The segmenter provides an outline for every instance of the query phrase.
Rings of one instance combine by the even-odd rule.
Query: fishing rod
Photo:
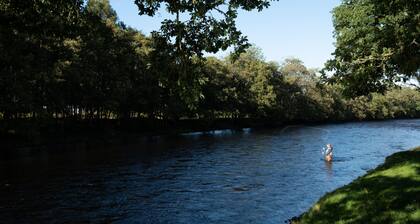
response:
[[[330,132],[330,131],[324,128],[315,127],[300,125],[289,125],[285,127],[281,130],[281,133],[285,131],[286,129],[296,127],[305,127],[315,129],[324,131],[328,133]]]

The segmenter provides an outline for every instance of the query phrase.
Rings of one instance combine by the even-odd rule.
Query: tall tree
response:
[[[366,94],[372,91],[376,91],[383,92],[388,86],[392,86],[397,81],[407,80],[411,78],[420,78],[420,1],[416,0],[344,0],[340,6],[336,7],[333,11],[333,21],[335,30],[336,44],[336,49],[333,54],[334,58],[326,63],[326,70],[331,71],[335,73],[329,81],[343,83],[345,87],[345,94],[349,96],[354,96]]]
[[[165,58],[170,66],[166,75],[166,80],[172,80],[166,84],[169,98],[178,98],[185,103],[189,109],[195,109],[199,102],[201,93],[201,79],[196,72],[202,62],[204,52],[217,53],[220,49],[225,50],[231,46],[235,47],[236,52],[241,52],[248,46],[247,39],[236,27],[235,21],[237,17],[238,9],[248,10],[249,11],[255,9],[261,10],[269,6],[270,0],[215,0],[211,1],[191,0],[179,0],[175,1],[165,0],[135,0],[135,3],[138,7],[140,15],[154,16],[161,9],[166,9],[172,17],[164,20],[160,30],[152,33],[156,48],[163,52],[166,52]],[[173,103],[173,100],[168,101]]]
[[[310,75],[310,72],[303,63],[300,59],[291,57],[290,58],[286,58],[284,62],[282,64],[281,70],[280,70],[283,75],[290,76],[300,76],[304,77],[305,76]]]
[[[249,11],[255,9],[261,10],[269,6],[271,0],[214,0],[210,1],[194,0],[179,0],[175,1],[167,0],[135,0],[135,3],[138,7],[140,15],[154,16],[158,10],[165,7],[168,12],[176,18],[165,19],[162,23],[161,30],[155,34],[163,37],[169,41],[173,40],[175,48],[188,56],[195,55],[202,56],[203,51],[215,53],[221,49],[226,50],[229,46],[234,45],[237,50],[242,50],[248,46],[247,39],[236,27],[235,21],[238,9],[241,9]]]
[[[278,68],[272,64],[265,62],[261,49],[253,46],[245,52],[240,54],[237,60],[234,60],[232,64],[230,64],[232,73],[237,75],[246,81],[248,88],[246,92],[240,93],[241,97],[245,97],[244,102],[247,102],[249,113],[257,114],[261,116],[266,116],[271,108],[275,105],[277,96],[272,82],[275,77],[278,76]]]
[[[89,0],[86,7],[87,11],[88,11],[92,14],[96,15],[105,21],[112,21],[110,22],[116,23],[118,18],[117,19],[117,14],[114,9],[110,6],[109,0]]]
[[[69,53],[64,45],[64,40],[69,37],[74,37],[78,35],[78,25],[80,21],[80,14],[83,1],[79,0],[0,0],[0,110],[4,113],[6,118],[16,116],[20,113],[36,112],[40,112],[53,107],[55,103],[54,94],[51,87],[55,85],[59,80],[56,73],[57,63],[61,60],[69,59]]]
[[[154,86],[149,83],[146,77],[145,55],[141,48],[147,49],[142,45],[146,38],[142,34],[135,30],[126,27],[121,23],[118,22],[116,13],[111,7],[108,0],[89,0],[85,9],[84,33],[80,35],[80,49],[77,53],[77,57],[66,77],[69,82],[69,89],[76,89],[75,95],[78,99],[76,100],[82,108],[87,109],[90,116],[103,117],[109,117],[111,112],[126,118],[130,116],[130,112],[134,111],[140,113],[149,113],[150,100],[146,95],[153,96],[147,91],[153,89]]]

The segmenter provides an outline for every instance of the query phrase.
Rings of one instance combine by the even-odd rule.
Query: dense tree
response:
[[[260,10],[269,6],[270,0],[263,0],[241,1],[236,0],[224,1],[197,1],[183,0],[177,1],[157,0],[151,1],[135,0],[135,3],[138,7],[140,15],[154,16],[161,9],[165,9],[173,17],[165,19],[162,23],[161,29],[152,33],[153,40],[156,40],[155,47],[158,51],[165,52],[164,59],[168,68],[166,75],[167,82],[162,82],[166,88],[167,105],[164,110],[174,115],[186,109],[190,110],[197,107],[201,93],[200,83],[203,81],[196,71],[198,71],[201,63],[203,63],[202,58],[204,52],[217,53],[220,49],[225,50],[230,46],[234,46],[237,52],[243,51],[248,45],[246,37],[236,28],[235,22],[238,9],[251,10],[256,9]],[[185,105],[177,103],[174,104],[174,100],[185,103]]]
[[[64,40],[69,37],[76,37],[79,23],[82,4],[82,0],[60,0],[56,1],[40,0],[0,0],[0,7],[0,59],[0,110],[3,111],[6,118],[21,116],[25,113],[40,113],[53,107],[58,103],[53,90],[56,83],[60,81],[57,71],[60,60],[65,60],[69,58],[70,53],[64,45]]]
[[[176,18],[168,18],[163,21],[160,31],[154,33],[164,38],[169,42],[174,39],[173,45],[181,54],[189,56],[195,55],[202,56],[203,51],[215,53],[221,49],[226,50],[229,46],[234,45],[239,52],[248,46],[247,40],[236,27],[235,21],[238,9],[249,10],[258,9],[259,11],[269,6],[270,0],[246,0],[212,1],[182,0],[178,1],[158,0],[148,1],[150,0],[134,0],[138,7],[140,15],[154,16],[160,8],[164,8]]]
[[[405,81],[411,78],[420,78],[420,71],[420,1],[416,0],[344,0],[342,4],[333,10],[333,21],[335,30],[336,44],[336,49],[334,53],[334,58],[326,63],[326,70],[332,71],[334,74],[330,81],[343,84],[345,88],[345,94],[349,96],[355,96],[365,94],[374,91],[383,92],[388,86],[393,86],[396,81]]]
[[[309,69],[298,58],[288,58],[281,64],[266,61],[261,50],[253,46],[239,54],[233,54],[223,59],[213,57],[205,58],[194,52],[187,56],[174,49],[174,43],[161,35],[146,36],[120,22],[116,13],[111,7],[108,0],[91,0],[84,4],[80,1],[62,1],[60,6],[51,1],[40,0],[20,1],[0,0],[0,84],[0,123],[9,125],[0,125],[0,134],[8,131],[8,127],[15,129],[14,122],[32,118],[38,131],[60,121],[86,122],[94,126],[97,120],[118,119],[124,121],[134,119],[151,122],[157,119],[166,122],[184,119],[253,119],[267,121],[282,122],[366,119],[382,119],[406,117],[420,117],[420,92],[409,88],[394,88],[382,94],[375,93],[347,100],[344,95],[349,87],[341,84],[327,85],[322,83],[316,71]],[[22,128],[21,133],[32,129]]]
[[[281,73],[288,76],[304,77],[312,74],[310,72],[300,59],[291,57],[293,58],[286,58],[282,65],[281,69]]]
[[[203,77],[205,82],[202,89],[204,99],[200,101],[199,112],[203,118],[209,119],[222,118],[228,118],[237,117],[240,112],[243,108],[245,103],[243,100],[245,97],[243,90],[248,90],[245,86],[245,80],[231,73],[226,62],[210,56],[206,61],[203,70]]]
[[[87,10],[90,14],[98,16],[102,21],[104,21],[110,25],[115,25],[118,19],[117,14],[112,8],[108,0],[89,0],[86,8]]]
[[[271,82],[274,77],[278,74],[278,68],[272,66],[264,61],[264,58],[260,48],[252,47],[240,55],[238,59],[233,61],[230,65],[230,68],[233,74],[237,74],[241,78],[246,81],[249,91],[249,97],[247,97],[250,106],[248,109],[250,113],[254,114],[267,115],[269,108],[273,107],[276,101],[276,94],[274,90],[274,87]]]

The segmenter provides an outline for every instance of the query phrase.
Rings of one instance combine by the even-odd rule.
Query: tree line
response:
[[[158,119],[162,120],[240,118],[266,119],[280,121],[314,121],[368,119],[381,119],[403,117],[420,117],[420,92],[407,87],[397,87],[383,93],[374,93],[354,98],[345,98],[345,89],[340,83],[326,84],[316,70],[306,68],[300,59],[288,58],[281,64],[266,61],[261,51],[256,47],[251,47],[239,54],[232,54],[222,59],[214,57],[199,57],[195,55],[180,56],[168,39],[154,34],[147,36],[121,22],[107,0],[92,0],[85,2],[78,0],[0,0],[0,75],[0,116],[1,120],[28,119],[42,120],[67,119],[89,120],[98,119]]]

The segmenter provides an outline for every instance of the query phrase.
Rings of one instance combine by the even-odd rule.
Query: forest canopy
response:
[[[413,62],[407,57],[419,57],[412,52],[415,47],[392,56],[392,61],[381,60],[379,66],[373,66],[381,73],[364,73],[364,67],[338,67],[356,58],[352,58],[354,54],[342,51],[341,44],[348,40],[338,33],[339,41],[335,60],[329,63],[337,72],[335,78],[343,81],[332,84],[324,84],[317,71],[306,67],[302,61],[296,58],[288,58],[281,64],[265,60],[262,51],[254,45],[238,55],[231,54],[225,58],[201,57],[197,52],[181,59],[174,51],[174,45],[161,35],[145,35],[121,22],[107,0],[92,0],[85,2],[78,0],[0,0],[0,88],[0,120],[22,119],[45,120],[71,119],[76,120],[121,119],[177,120],[184,119],[201,119],[205,120],[246,118],[272,120],[281,122],[374,119],[420,116],[420,92],[413,89],[395,87],[381,94],[374,93],[350,99],[344,97],[353,80],[360,81],[360,91],[371,90],[371,88],[364,89],[363,75],[372,80],[381,80],[382,65],[398,74],[407,71],[413,72]],[[230,1],[232,11],[241,8],[259,10],[267,6],[268,1]],[[387,48],[394,52],[409,43],[401,42],[394,46],[388,41],[377,40],[382,49],[373,54],[383,54]],[[187,4],[171,10],[191,11],[193,15],[207,9],[206,5],[194,5],[189,8]],[[140,8],[144,6],[143,13],[152,14],[158,9],[155,3],[136,1]],[[339,7],[335,11],[335,28],[345,29],[338,15],[348,11]],[[404,66],[399,67],[391,63],[404,62]],[[363,45],[354,45],[354,49],[364,49]],[[344,1],[351,8],[354,1]],[[194,24],[208,17],[198,18]],[[212,4],[211,9],[218,6]]]
[[[168,13],[175,16],[175,18],[167,18],[162,22],[161,29],[152,33],[156,37],[160,37],[164,39],[180,54],[187,56],[203,56],[203,52],[216,53],[220,50],[226,50],[229,46],[234,46],[236,52],[241,52],[249,46],[247,39],[236,26],[236,20],[239,9],[250,11],[256,9],[260,11],[269,6],[272,0],[219,0],[211,1],[189,0],[170,1],[166,0],[135,0],[134,2],[138,7],[140,15],[154,16],[161,8],[165,8]]]
[[[356,96],[365,95],[371,92],[384,92],[387,88],[395,86],[395,83],[412,79],[420,81],[420,0],[343,0],[341,4],[333,10],[333,18],[334,32],[336,39],[336,49],[333,54],[334,58],[326,63],[326,70],[331,71],[334,75],[329,81],[335,83],[343,84],[345,96]]]

